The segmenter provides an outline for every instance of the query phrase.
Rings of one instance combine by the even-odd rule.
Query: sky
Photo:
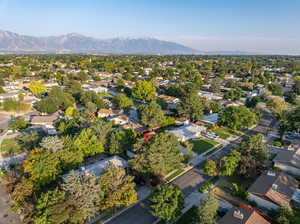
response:
[[[43,36],[60,35],[74,32],[98,38],[125,37],[150,37],[177,42],[201,51],[244,51],[252,53],[281,54],[300,54],[300,0],[0,0],[0,29],[33,36]]]

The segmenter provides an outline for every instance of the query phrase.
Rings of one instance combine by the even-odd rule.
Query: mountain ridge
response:
[[[26,35],[22,35],[8,31],[0,30],[0,53],[72,53],[83,53],[106,54],[198,54],[201,52],[174,42],[166,41],[153,38],[109,38],[103,39],[86,36],[78,33],[68,33],[63,35],[38,37]]]

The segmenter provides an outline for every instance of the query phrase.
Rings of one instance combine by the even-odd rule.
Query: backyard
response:
[[[210,139],[200,139],[198,140],[192,140],[191,142],[193,145],[193,151],[200,155],[201,154],[214,147],[214,146],[218,143]]]

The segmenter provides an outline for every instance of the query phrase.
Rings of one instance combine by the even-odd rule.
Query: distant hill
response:
[[[164,41],[153,38],[122,38],[100,39],[84,36],[76,33],[72,33],[60,36],[38,37],[28,36],[6,31],[0,31],[0,53],[77,53],[100,54],[178,54],[198,54],[198,51],[174,42]]]

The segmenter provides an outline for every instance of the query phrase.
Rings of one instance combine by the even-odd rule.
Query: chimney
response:
[[[244,215],[243,214],[240,210],[235,210],[233,214],[233,218],[234,217],[238,219],[243,220]]]

